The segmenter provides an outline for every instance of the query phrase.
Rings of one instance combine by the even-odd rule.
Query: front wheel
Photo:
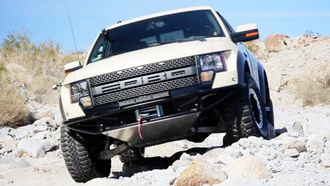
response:
[[[251,136],[261,136],[267,139],[273,138],[274,129],[269,122],[269,116],[266,112],[266,106],[262,101],[260,93],[256,83],[252,77],[249,74],[245,76],[247,86],[241,90],[227,102],[224,104],[225,116],[225,120],[227,124],[227,133],[224,139],[224,145],[229,145],[237,141],[241,138],[245,138]]]
[[[101,177],[105,177],[109,176],[110,172],[111,164],[111,160],[101,160],[97,159],[98,153],[105,148],[104,137],[102,136],[83,136],[83,135],[71,130],[64,126],[61,126],[61,144],[62,152],[65,162],[67,168],[72,178],[77,182],[86,182],[92,179]]]

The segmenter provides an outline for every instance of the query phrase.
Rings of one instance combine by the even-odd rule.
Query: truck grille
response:
[[[93,97],[93,102],[95,106],[111,103],[118,103],[119,106],[123,106],[167,97],[170,95],[170,90],[198,85],[198,80],[195,65],[195,59],[194,55],[189,57],[186,57],[142,66],[124,70],[117,72],[113,72],[90,78],[89,80],[91,88],[91,93]]]
[[[111,93],[95,97],[94,96],[94,101],[95,105],[100,105],[113,102],[116,102],[144,95],[148,95],[161,92],[168,91],[174,89],[187,87],[195,85],[198,83],[198,79],[194,76],[195,77],[190,77],[179,79],[172,80],[164,82],[157,83],[134,88],[116,92]]]
[[[195,65],[195,57],[193,56],[189,56],[191,57],[186,57],[162,62],[145,65],[144,66],[127,69],[121,70],[123,71],[113,72],[109,73],[90,78],[90,83],[91,87],[103,84],[125,79],[134,77],[153,73],[160,72],[168,70],[173,69]]]

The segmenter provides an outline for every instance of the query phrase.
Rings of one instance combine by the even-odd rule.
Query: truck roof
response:
[[[176,13],[186,12],[190,11],[201,10],[214,10],[209,6],[194,6],[196,7],[192,7],[176,9],[173,10],[156,13],[135,18],[123,21],[121,21],[106,28],[106,30],[112,29],[114,28],[128,24],[139,21],[156,17],[173,14]]]

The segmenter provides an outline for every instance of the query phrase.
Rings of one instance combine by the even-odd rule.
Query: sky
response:
[[[68,11],[70,16],[78,50],[85,51],[89,49],[95,38],[102,29],[111,25],[119,21],[158,12],[179,8],[204,5],[211,6],[222,14],[235,29],[238,25],[250,23],[257,23],[262,39],[271,34],[279,33],[288,35],[292,37],[298,36],[309,30],[322,35],[330,35],[330,0],[270,0],[266,1],[260,0],[237,0],[233,1],[225,0],[115,0],[58,0],[54,1],[48,0],[0,0],[0,45],[10,32],[28,32],[32,42],[37,43],[44,41],[51,40],[60,44],[63,52],[72,52],[76,50],[73,39],[69,20]]]

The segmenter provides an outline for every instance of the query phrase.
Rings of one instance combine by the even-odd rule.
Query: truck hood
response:
[[[111,72],[144,65],[179,58],[209,53],[220,51],[231,50],[235,50],[236,46],[231,40],[230,38],[224,37],[218,37],[214,38],[206,38],[205,40],[201,40],[182,42],[167,44],[134,51],[118,55],[101,60],[94,63],[89,64],[78,70],[71,73],[66,77],[64,81],[64,85],[81,80],[86,79],[103,74]]]

